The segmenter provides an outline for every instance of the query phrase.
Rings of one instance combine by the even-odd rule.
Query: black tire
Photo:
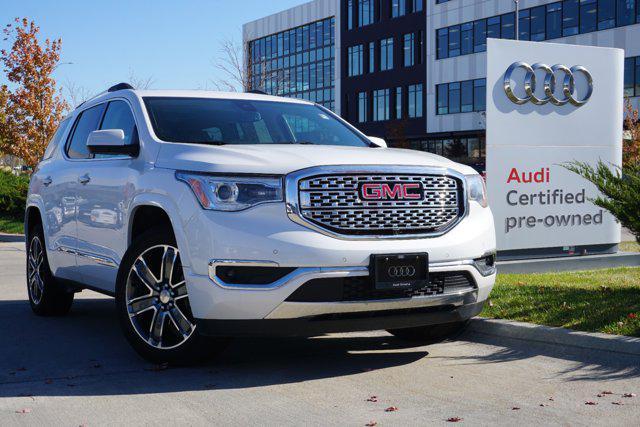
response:
[[[154,363],[169,363],[175,365],[191,365],[209,359],[226,348],[228,340],[205,337],[199,334],[190,307],[182,267],[174,235],[169,229],[154,229],[144,233],[134,241],[123,258],[116,282],[116,303],[118,315],[123,332],[129,343],[142,358]],[[167,262],[172,259],[171,268],[166,268],[168,278],[163,272]],[[152,273],[153,277],[143,274],[145,268]],[[154,328],[154,324],[159,324],[159,331]],[[163,276],[158,282],[157,276]],[[145,281],[138,272],[145,276]]]
[[[401,339],[408,341],[426,343],[435,343],[443,341],[449,338],[454,338],[463,332],[469,322],[467,319],[467,321],[419,327],[400,329],[396,329],[388,330],[389,333]]]
[[[27,287],[30,305],[35,314],[41,316],[62,316],[68,313],[72,305],[74,296],[73,292],[66,291],[55,279],[51,272],[48,260],[43,229],[41,224],[38,223],[31,228],[27,235],[27,258],[26,269]]]

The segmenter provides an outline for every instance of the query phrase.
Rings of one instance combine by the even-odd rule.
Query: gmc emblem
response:
[[[359,184],[358,192],[362,200],[394,200],[398,201],[415,200],[422,200],[424,197],[424,192],[422,183],[416,182],[409,183],[377,182],[366,182]]]

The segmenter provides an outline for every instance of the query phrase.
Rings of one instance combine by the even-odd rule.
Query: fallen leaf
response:
[[[517,411],[515,410],[519,410],[522,408],[518,407],[512,407],[512,410]]]
[[[617,405],[621,406],[625,404],[624,403],[619,401],[615,401],[611,402],[613,405]]]
[[[587,401],[586,400],[585,405],[589,405],[593,406],[598,404],[597,402],[591,401]]]
[[[445,420],[448,422],[459,422],[463,421],[463,418],[457,417],[452,417]]]
[[[387,408],[386,407],[385,412],[393,412],[398,411],[398,407],[392,406]]]
[[[540,403],[539,405],[540,407],[544,407],[548,406],[548,405],[544,403]]]
[[[370,421],[366,424],[365,423],[365,427],[372,427],[377,426],[377,421],[372,420]]]
[[[598,396],[596,397],[602,398],[600,397],[604,397],[604,394],[600,393],[596,395]]]
[[[372,402],[377,402],[378,400],[377,401],[377,396],[371,396],[365,401]]]
[[[16,412],[14,413],[25,414],[30,413],[32,410],[29,408],[23,408],[19,410],[14,411]]]
[[[553,397],[549,397],[548,401],[549,400],[550,401],[554,401],[554,398]]]
[[[636,397],[636,394],[634,393],[625,393],[621,396],[627,398],[631,398]]]
[[[610,395],[614,393],[611,391],[602,391],[601,394],[606,395]]]

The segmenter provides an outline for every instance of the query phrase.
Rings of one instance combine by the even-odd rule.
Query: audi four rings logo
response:
[[[388,268],[388,275],[393,278],[404,278],[411,277],[415,276],[416,272],[415,267],[408,265],[410,266],[392,266]]]
[[[585,67],[578,65],[568,68],[567,66],[558,64],[553,66],[549,66],[542,63],[536,63],[532,65],[520,61],[512,64],[507,70],[504,77],[504,89],[507,96],[514,103],[520,105],[530,102],[536,105],[543,105],[550,102],[554,105],[561,106],[569,103],[578,107],[584,105],[590,98],[593,92],[593,79],[590,73]],[[525,97],[520,97],[515,94],[512,87],[512,74],[521,67],[525,72],[524,85]],[[582,74],[586,80],[588,86],[587,93],[579,99],[575,89],[575,75]],[[536,74],[539,70],[544,71],[544,79],[543,84],[545,97],[541,98],[535,95],[536,87]],[[561,73],[564,77],[560,79],[556,79],[556,75]]]

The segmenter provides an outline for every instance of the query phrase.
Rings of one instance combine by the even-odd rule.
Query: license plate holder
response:
[[[371,268],[376,290],[392,290],[413,289],[423,287],[428,285],[429,266],[427,253],[414,253],[410,254],[390,254],[372,255],[371,262]]]

